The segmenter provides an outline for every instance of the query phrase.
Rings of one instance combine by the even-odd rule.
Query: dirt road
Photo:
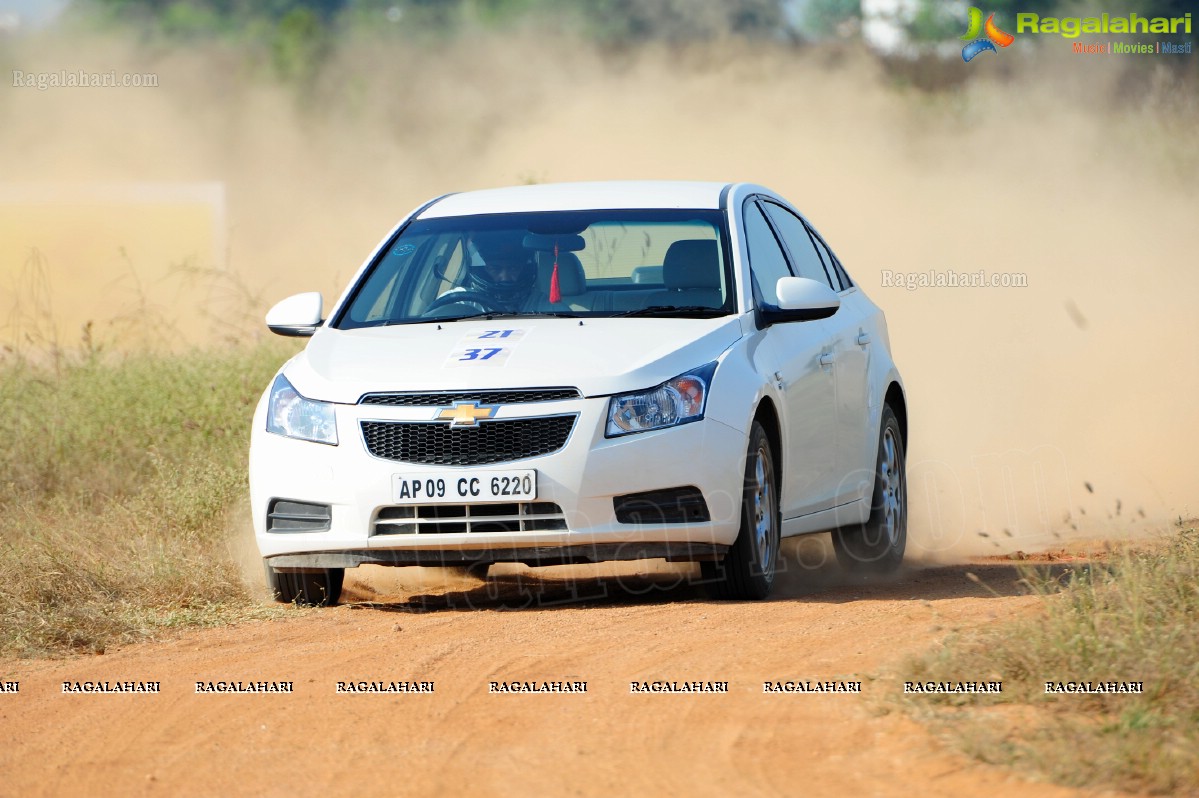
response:
[[[1072,791],[1030,782],[952,753],[903,715],[886,711],[886,696],[902,691],[904,657],[938,644],[950,631],[988,624],[1030,610],[1034,600],[1017,592],[1015,567],[1000,563],[912,569],[885,583],[856,582],[827,568],[801,572],[792,561],[780,593],[764,604],[714,602],[673,574],[628,567],[596,579],[594,570],[501,568],[485,583],[439,571],[365,573],[373,587],[349,576],[343,607],[299,612],[283,620],[187,633],[176,639],[63,662],[0,661],[0,680],[19,680],[19,693],[0,694],[0,795],[328,795],[661,795],[907,796],[1074,795]],[[862,694],[763,694],[763,681],[861,681]],[[197,681],[292,681],[292,694],[196,694]],[[63,684],[86,681],[160,681],[159,694],[63,694]],[[435,682],[432,694],[338,694],[342,681]],[[587,682],[586,693],[517,694],[488,692],[490,682]],[[728,682],[728,693],[632,693],[630,682]],[[945,674],[948,679],[984,679],[990,674]],[[999,595],[967,578],[970,571]]]

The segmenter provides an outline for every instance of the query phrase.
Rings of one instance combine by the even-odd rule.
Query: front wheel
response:
[[[344,579],[344,568],[333,568],[311,573],[290,573],[277,571],[268,564],[264,563],[268,585],[277,601],[285,603],[293,603],[303,606],[334,606],[339,600]]]
[[[773,453],[769,439],[761,425],[755,420],[751,426],[743,489],[741,527],[738,536],[725,559],[718,563],[704,562],[701,566],[705,578],[712,581],[714,592],[720,598],[758,600],[767,598],[775,579],[781,536],[781,516]]]
[[[870,516],[864,524],[834,530],[832,537],[837,560],[843,569],[850,572],[869,573],[888,573],[897,569],[903,560],[906,547],[907,506],[905,456],[904,442],[898,421],[890,406],[884,405],[880,428],[880,435]]]

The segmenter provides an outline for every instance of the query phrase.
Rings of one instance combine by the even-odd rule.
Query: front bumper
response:
[[[482,469],[536,469],[538,502],[560,506],[563,529],[522,528],[514,531],[470,531],[379,534],[380,518],[396,511],[392,476],[414,471],[443,473],[448,481],[470,473],[471,467],[412,465],[375,457],[367,451],[360,425],[361,421],[430,421],[434,413],[428,408],[350,405],[336,406],[339,445],[333,446],[290,439],[265,432],[265,398],[255,416],[250,455],[250,486],[256,539],[262,556],[279,568],[352,567],[359,564],[432,565],[509,561],[543,564],[658,558],[685,560],[720,558],[738,534],[746,441],[743,433],[710,418],[677,427],[607,440],[603,435],[609,399],[603,397],[502,406],[498,419],[575,414],[574,428],[562,449],[542,456],[478,467]],[[614,508],[615,496],[685,487],[697,488],[706,504],[708,520],[658,523],[620,521]],[[317,531],[268,531],[268,508],[279,499],[329,506],[327,528]]]

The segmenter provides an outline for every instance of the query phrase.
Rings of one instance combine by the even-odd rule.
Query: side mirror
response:
[[[784,322],[809,321],[827,318],[835,314],[840,305],[840,300],[837,294],[825,283],[808,278],[787,276],[780,278],[776,284],[777,306],[764,308],[761,313],[767,324]]]
[[[265,318],[266,324],[271,331],[279,335],[291,337],[310,337],[323,321],[321,317],[323,302],[320,292],[308,292],[291,296],[281,301],[269,310]]]

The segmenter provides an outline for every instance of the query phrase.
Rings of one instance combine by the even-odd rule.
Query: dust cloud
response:
[[[174,50],[105,37],[5,42],[0,66],[25,72],[79,70],[155,73],[157,88],[0,89],[0,314],[10,347],[53,339],[72,346],[85,322],[114,346],[130,345],[131,318],[157,320],[152,340],[191,344],[258,336],[263,309],[291,292],[320,289],[330,303],[383,234],[409,209],[440,193],[532,181],[651,178],[753,181],[779,190],[809,216],[888,318],[893,351],[904,373],[910,404],[911,550],[929,559],[1043,548],[1073,536],[1103,537],[1164,528],[1172,518],[1196,514],[1193,443],[1199,440],[1198,272],[1192,262],[1199,246],[1199,146],[1195,94],[1160,72],[1130,81],[1117,59],[1083,59],[1024,52],[970,64],[976,79],[953,92],[932,96],[894,84],[868,54],[850,49],[804,51],[723,43],[701,48],[603,53],[570,38],[525,32],[434,43],[345,42],[309,87],[279,86],[249,60],[213,45]],[[895,281],[932,270],[1027,281],[1024,287],[907,287]],[[170,201],[128,199],[129,186],[174,185]],[[216,185],[217,201],[188,200],[190,187]],[[82,188],[90,186],[124,197],[115,203]]]

